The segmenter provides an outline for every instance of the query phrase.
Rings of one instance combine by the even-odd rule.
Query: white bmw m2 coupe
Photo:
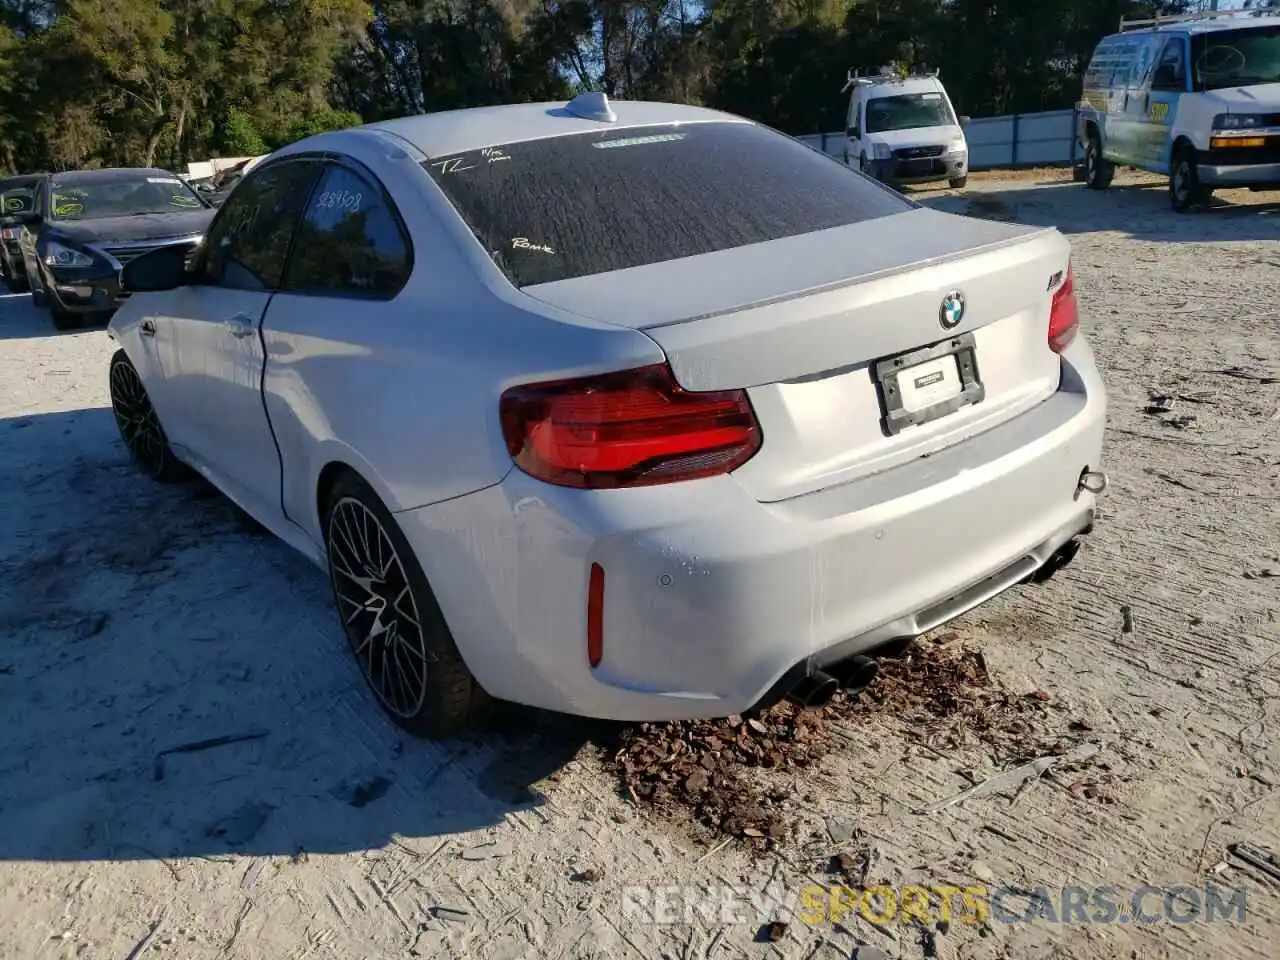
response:
[[[526,104],[415,116],[310,138],[273,153],[235,187],[196,251],[160,248],[125,265],[122,283],[133,294],[112,321],[111,397],[122,438],[140,468],[162,481],[196,470],[261,523],[329,572],[339,618],[370,686],[395,722],[422,736],[445,736],[463,725],[486,696],[584,716],[651,721],[736,714],[801,689],[816,704],[854,656],[934,628],[1017,583],[1046,578],[1074,556],[1103,488],[1104,387],[1079,327],[1068,243],[1059,232],[935,213],[792,139],[745,119],[706,109],[584,95],[566,104]]]

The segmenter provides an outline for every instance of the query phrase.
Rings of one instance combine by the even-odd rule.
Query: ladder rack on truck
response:
[[[941,74],[939,70],[915,72],[905,76],[895,72],[886,67],[873,74],[863,74],[859,71],[848,71],[846,83],[842,88],[841,94],[856,86],[868,86],[894,84],[900,84],[909,80],[920,79],[936,79]]]
[[[1280,15],[1280,8],[1263,7],[1259,8],[1210,11],[1188,14],[1157,15],[1152,18],[1129,19],[1122,17],[1120,21],[1119,32],[1123,33],[1128,31],[1184,23],[1213,20],[1220,18],[1251,18],[1270,15]]]

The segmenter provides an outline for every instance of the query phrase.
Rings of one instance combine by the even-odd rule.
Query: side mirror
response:
[[[965,125],[971,122],[971,117],[963,115],[959,117],[959,122],[961,125]]]
[[[847,137],[854,139],[861,139],[861,132],[858,126],[851,126],[847,128],[846,133]]]
[[[1168,90],[1181,89],[1183,85],[1177,75],[1175,67],[1170,66],[1161,66],[1155,71],[1152,81],[1152,85],[1153,89]]]
[[[150,292],[170,290],[187,285],[190,279],[186,265],[193,248],[185,244],[176,244],[151,251],[130,261],[123,266],[120,279],[121,289],[130,292]]]

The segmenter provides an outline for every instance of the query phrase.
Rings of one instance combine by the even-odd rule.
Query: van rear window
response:
[[[913,208],[911,202],[797,141],[758,125],[738,122],[705,122],[604,130],[491,147],[424,162],[424,166],[483,245],[515,285],[520,287],[635,267],[789,237],[890,215]]]

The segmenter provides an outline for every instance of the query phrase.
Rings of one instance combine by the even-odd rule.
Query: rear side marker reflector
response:
[[[1078,307],[1074,292],[1074,274],[1072,266],[1068,265],[1065,279],[1062,284],[1052,296],[1048,333],[1048,345],[1056,353],[1062,354],[1075,339],[1079,326]]]
[[[760,449],[761,433],[745,391],[692,392],[682,389],[665,363],[615,373],[514,387],[503,394],[500,401],[501,427],[509,453],[520,470],[540,480],[556,485],[586,489],[609,489],[655,485],[728,473],[749,460]]]
[[[594,562],[590,567],[587,606],[587,655],[590,666],[594,669],[601,663],[603,652],[603,614],[605,575],[602,567]]]

